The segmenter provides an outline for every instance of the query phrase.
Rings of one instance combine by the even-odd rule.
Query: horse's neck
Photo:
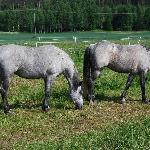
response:
[[[77,90],[79,83],[79,79],[78,74],[76,69],[74,69],[74,71],[67,70],[66,74],[65,75],[69,83],[70,89],[71,90]]]
[[[72,82],[74,91],[75,89],[76,91],[79,85],[79,80],[78,73],[75,71],[73,75]]]

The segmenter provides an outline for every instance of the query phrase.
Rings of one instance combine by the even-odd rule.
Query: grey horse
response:
[[[142,94],[142,101],[145,103],[149,102],[148,101],[145,95],[145,88],[146,74],[150,69],[150,52],[143,46],[138,44],[136,45],[121,45],[112,43],[108,41],[103,41],[95,44],[91,44],[90,46],[86,48],[84,56],[84,60],[83,79],[83,86],[84,96],[89,99],[92,104],[94,101],[94,82],[96,79],[100,74],[101,70],[105,67],[107,67],[114,71],[121,73],[129,73],[125,88],[122,93],[120,99],[120,103],[125,103],[125,98],[127,91],[129,88],[135,76],[135,75],[139,75],[140,79],[140,83]]]
[[[43,101],[42,108],[45,112],[49,109],[48,100],[50,96],[50,89],[54,80],[55,80],[58,75],[63,74],[68,81],[70,89],[70,95],[73,100],[75,104],[76,108],[80,108],[83,106],[82,91],[79,79],[77,70],[74,63],[67,53],[66,53],[62,50],[52,45],[41,46],[36,48],[29,47],[10,44],[8,45],[4,45],[0,46],[0,75],[1,87],[0,91],[2,98],[4,111],[5,113],[9,113],[10,111],[10,107],[8,103],[7,96],[8,98],[8,90],[10,85],[11,77],[14,73],[15,74],[21,77],[29,79],[37,79],[42,78],[44,79],[45,87],[45,96]]]

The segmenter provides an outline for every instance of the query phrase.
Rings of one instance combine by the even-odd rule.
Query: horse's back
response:
[[[10,72],[10,74],[16,71],[20,66],[22,62],[24,55],[25,57],[25,52],[23,51],[27,48],[26,47],[12,44],[8,44],[10,45],[4,45],[0,46],[0,69],[7,74],[7,73],[9,74]]]
[[[111,43],[108,41],[104,41],[100,42],[93,44],[89,46],[91,58],[92,64],[94,64],[94,66],[92,67],[99,68],[100,68],[104,66],[108,65],[110,57],[112,53],[112,43]]]
[[[52,45],[48,45],[37,47],[30,47],[22,46],[11,44],[7,45],[0,46],[0,68],[5,74],[9,75],[14,73],[19,76],[21,77],[28,78],[42,78],[48,75],[53,74],[59,74],[63,72],[66,68],[71,68],[73,71],[74,67],[74,64],[72,60],[69,56],[69,55],[59,48],[56,47]]]
[[[57,59],[58,58],[59,59],[63,57],[67,58],[65,59],[70,59],[69,55],[61,49],[53,45],[44,45],[46,46],[41,46],[34,49],[34,53],[37,55],[39,55],[46,58],[47,56],[48,58],[49,59],[54,60],[54,58]]]
[[[67,53],[66,53],[62,50],[52,45],[44,45],[46,46],[41,46],[36,48],[32,48],[26,52],[28,60],[27,59],[22,67],[17,73],[20,76],[28,78],[39,78],[47,76],[47,75],[58,74],[62,73],[65,69],[65,67],[71,66],[70,67],[74,66],[73,65],[73,62]]]
[[[133,71],[134,72],[138,72],[142,70],[140,69],[146,69],[148,64],[149,64],[148,54],[145,48],[142,46],[138,44],[136,45],[123,45],[115,44],[107,41],[103,41],[98,43],[97,43],[90,46],[89,47],[91,50],[91,58],[93,66],[94,67],[99,69],[106,66],[115,71],[120,72],[129,72]]]
[[[61,49],[55,46],[51,45],[44,45],[46,46],[41,46],[37,48],[35,48],[36,54],[36,60],[39,61],[39,59],[44,63],[47,65],[53,65],[50,67],[54,67],[54,65],[56,69],[58,67],[56,66],[61,67],[66,67],[64,66],[74,64],[72,60],[68,54]]]
[[[6,56],[12,56],[14,53],[15,55],[23,52],[26,48],[27,47],[13,44],[7,44],[9,45],[4,45],[0,46],[0,57],[2,58],[3,55],[5,59]]]
[[[149,60],[147,56],[147,52],[145,48],[138,44],[136,46],[136,44],[134,45],[115,45],[117,46],[117,50],[116,53],[113,54],[111,60],[109,64],[109,67],[113,70],[119,72],[123,72],[127,73],[130,72],[137,73],[143,70],[146,70],[148,63],[149,65]]]

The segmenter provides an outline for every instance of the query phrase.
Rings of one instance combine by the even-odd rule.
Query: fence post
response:
[[[75,36],[74,38],[75,44],[77,40],[77,39]]]

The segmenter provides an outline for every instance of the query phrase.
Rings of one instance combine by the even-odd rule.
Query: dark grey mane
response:
[[[140,44],[142,45],[141,46],[147,50],[149,53],[150,49],[150,48],[145,45]]]
[[[73,78],[74,90],[78,90],[77,89],[80,84],[79,76],[77,72],[74,72]]]

